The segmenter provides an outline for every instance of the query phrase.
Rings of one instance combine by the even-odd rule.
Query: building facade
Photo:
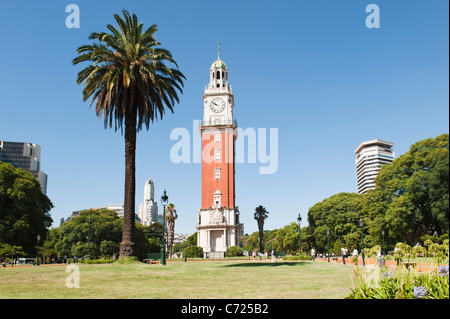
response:
[[[228,70],[226,64],[220,60],[220,45],[219,48],[218,59],[210,66],[210,81],[204,92],[203,98],[204,112],[203,122],[200,128],[202,139],[202,190],[201,207],[199,211],[197,228],[198,232],[197,245],[203,248],[204,258],[223,258],[226,251],[230,246],[239,246],[239,211],[235,203],[235,141],[237,137],[237,125],[233,118],[234,97],[232,91],[231,86],[228,82]]]
[[[146,181],[144,188],[144,201],[140,204],[139,209],[138,215],[140,219],[142,224],[149,226],[153,223],[158,221],[158,208],[157,203],[154,199],[154,182],[150,179]]]
[[[364,194],[369,190],[375,188],[375,179],[382,165],[392,163],[395,155],[392,149],[394,143],[384,141],[377,139],[361,143],[354,152],[356,155],[355,161],[357,177],[357,190],[359,194]]]
[[[47,182],[48,176],[44,172],[40,170],[41,166],[40,155],[41,157],[41,148],[38,144],[15,142],[8,142],[0,140],[0,161],[11,164],[16,168],[20,168],[32,173],[35,178],[39,180],[41,191],[46,195],[47,187]]]

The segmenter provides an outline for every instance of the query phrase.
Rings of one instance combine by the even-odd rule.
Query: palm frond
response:
[[[123,122],[127,113],[137,114],[137,130],[141,130],[143,124],[148,129],[150,124],[156,119],[162,119],[166,109],[173,112],[175,104],[180,102],[178,93],[182,93],[183,82],[186,78],[178,69],[178,65],[169,50],[159,47],[160,43],[155,39],[154,35],[157,30],[157,25],[153,24],[144,31],[144,24],[140,22],[135,14],[131,15],[128,11],[123,10],[123,18],[117,14],[113,14],[117,26],[107,25],[108,32],[93,32],[88,38],[98,42],[80,46],[77,50],[78,56],[71,61],[74,65],[85,62],[90,64],[78,73],[77,81],[78,85],[84,82],[83,95],[83,100],[92,99],[90,105],[96,102],[96,115],[100,118],[104,118],[105,127],[122,128]],[[176,67],[170,67],[166,63],[172,64]]]

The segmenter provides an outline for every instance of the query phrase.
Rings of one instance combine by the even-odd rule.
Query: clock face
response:
[[[218,98],[216,98],[211,102],[210,107],[213,112],[218,113],[222,111],[225,107],[225,103],[222,99]]]

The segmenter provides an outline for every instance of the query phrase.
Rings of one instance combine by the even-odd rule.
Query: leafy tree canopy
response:
[[[364,195],[353,193],[339,193],[328,198],[316,204],[308,210],[308,219],[309,227],[312,237],[312,244],[316,251],[324,251],[327,246],[327,231],[329,228],[330,247],[338,240],[349,249],[357,246],[360,239],[359,221],[361,217],[361,212],[364,199]]]
[[[81,257],[88,254],[88,248],[92,258],[111,256],[118,253],[122,236],[123,218],[119,217],[116,212],[106,209],[90,209],[85,211],[80,212],[79,216],[75,217],[70,221],[65,223],[60,228],[55,228],[50,231],[49,239],[44,247],[53,247],[58,256],[62,253],[65,256],[74,256]],[[150,243],[145,233],[152,233],[148,226],[136,223],[136,248],[137,256],[141,259],[145,258],[150,249]]]
[[[19,168],[17,169],[9,164],[0,162],[0,243],[16,246],[22,246],[25,253],[30,254],[34,254],[38,234],[44,241],[48,229],[53,221],[49,213],[53,205],[48,197],[42,193],[39,182],[31,173]]]
[[[372,221],[370,225],[370,232],[379,237],[383,228],[392,242],[402,241],[411,244],[417,243],[424,234],[439,234],[448,233],[449,229],[449,134],[443,134],[435,138],[426,139],[413,144],[408,152],[394,160],[391,165],[384,165],[377,176],[375,190],[367,194],[367,202],[365,209]]]

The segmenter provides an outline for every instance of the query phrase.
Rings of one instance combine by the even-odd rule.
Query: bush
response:
[[[303,260],[311,260],[311,258],[310,256],[303,253],[298,256],[285,256],[281,258],[285,261],[289,261],[298,260],[298,261]]]
[[[230,257],[243,256],[243,248],[236,246],[232,246],[226,251],[225,255],[226,257]]]
[[[111,263],[114,261],[111,259],[80,259],[79,258],[78,263],[83,264],[102,264]],[[70,262],[73,262],[73,259],[71,259],[72,261]]]
[[[203,257],[203,249],[200,247],[198,247],[193,245],[185,248],[183,252],[183,256],[187,258],[190,257],[190,258],[197,257]]]

